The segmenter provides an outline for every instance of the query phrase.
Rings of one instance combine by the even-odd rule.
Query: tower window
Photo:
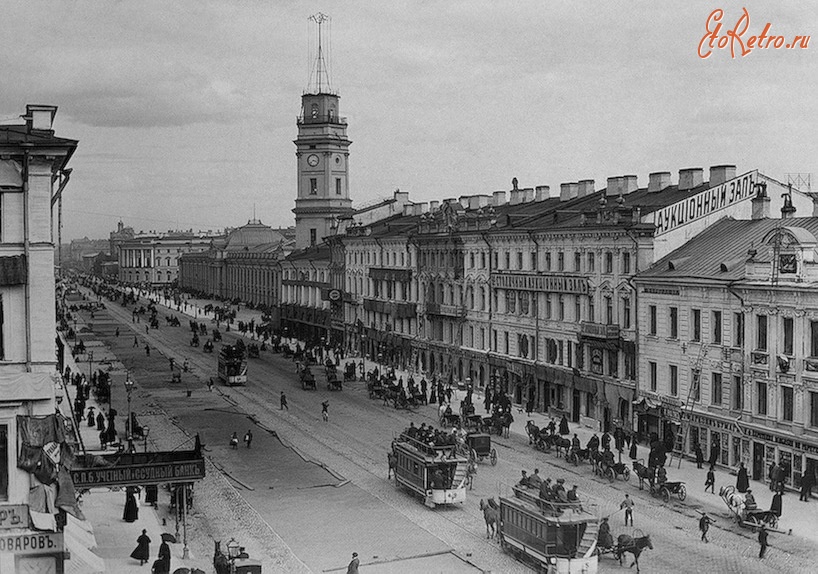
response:
[[[317,231],[315,228],[311,228],[310,231],[310,245],[313,246],[316,244],[317,240]]]
[[[316,195],[317,193],[317,178],[310,178],[310,195]]]
[[[335,181],[335,189],[336,195],[342,195],[342,182],[341,178],[336,178]]]
[[[319,108],[317,104],[312,104],[311,109],[311,117],[314,119],[318,118],[319,112]]]

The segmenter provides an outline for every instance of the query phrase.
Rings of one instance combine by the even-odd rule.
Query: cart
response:
[[[615,464],[609,465],[603,463],[602,473],[603,477],[608,478],[611,483],[617,478],[621,476],[623,480],[628,481],[630,477],[630,469],[625,462],[617,462]]]
[[[440,418],[440,426],[444,428],[449,427],[460,426],[461,422],[461,416],[455,413],[450,413],[448,414],[444,413]]]
[[[734,486],[727,486],[720,489],[720,494],[725,503],[730,510],[737,523],[741,526],[753,529],[754,531],[762,526],[775,530],[778,524],[778,518],[775,513],[769,510],[755,509],[749,509],[745,508],[744,495],[737,492]]]
[[[194,334],[190,342],[190,346],[194,347],[198,347],[200,343],[200,340],[198,334]]]
[[[326,373],[327,383],[328,388],[330,391],[337,390],[339,391],[342,390],[342,381],[338,377],[336,369],[327,369]]]
[[[463,421],[464,428],[470,431],[477,432],[483,432],[483,420],[481,416],[476,414],[471,414],[473,415],[466,416]]]
[[[674,482],[665,482],[661,484],[651,485],[651,494],[657,496],[661,496],[661,497],[665,503],[669,502],[671,494],[677,495],[680,501],[686,500],[686,490],[685,483],[680,481],[676,481]]]
[[[259,356],[259,348],[257,344],[253,343],[252,343],[247,347],[248,357],[253,358],[258,358]]]
[[[487,433],[479,433],[473,432],[466,435],[466,443],[470,450],[470,458],[482,462],[484,458],[489,458],[492,466],[496,465],[498,460],[496,448],[492,448],[491,435]]]
[[[367,388],[370,399],[383,399],[386,390],[380,381],[376,381],[370,380],[367,384]]]
[[[308,367],[303,369],[300,373],[300,378],[303,390],[316,390],[316,382],[314,376]]]

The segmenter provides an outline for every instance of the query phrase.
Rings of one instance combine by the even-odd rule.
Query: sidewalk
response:
[[[93,489],[81,498],[81,508],[87,520],[79,525],[91,533],[85,541],[90,550],[104,561],[104,568],[98,569],[98,562],[89,557],[84,561],[82,555],[73,555],[65,563],[65,574],[90,574],[115,572],[119,574],[146,574],[157,556],[163,532],[176,535],[175,518],[167,514],[167,495],[163,488],[159,489],[159,509],[155,509],[140,502],[138,521],[131,523],[124,522],[123,514],[125,500],[124,489]],[[100,341],[90,338],[83,338],[87,349],[93,351],[93,370],[102,369],[110,371],[112,387],[121,388],[126,376],[125,369]],[[171,572],[180,567],[198,568],[208,572],[213,568],[210,556],[182,558],[183,548],[181,532],[177,544],[169,544],[171,553]],[[83,416],[78,427],[82,443],[88,453],[103,454],[114,450],[100,450],[99,433],[95,427],[88,427]],[[151,540],[149,562],[142,566],[130,556],[143,529]],[[89,370],[88,355],[79,355],[75,361],[68,348],[73,346],[72,342],[66,342],[66,365],[71,368],[72,373],[84,373],[88,378]],[[69,384],[63,387],[64,398],[58,406],[65,417],[70,419],[77,388]],[[119,440],[124,441],[124,424],[127,419],[127,409],[118,408],[117,425]],[[107,419],[108,405],[99,406],[91,393],[86,405],[86,412],[92,405],[97,413],[101,408]],[[154,442],[149,438],[144,443],[150,451]],[[78,320],[78,328],[83,323]]]

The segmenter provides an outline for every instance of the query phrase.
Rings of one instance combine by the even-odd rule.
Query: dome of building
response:
[[[230,232],[228,236],[226,249],[230,251],[249,249],[264,244],[279,242],[283,239],[282,235],[269,226],[262,224],[260,220],[250,220],[247,224],[236,229]]]

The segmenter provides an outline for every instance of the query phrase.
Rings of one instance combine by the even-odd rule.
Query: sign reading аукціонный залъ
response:
[[[656,211],[654,221],[656,228],[655,236],[658,236],[705,217],[715,212],[736,204],[752,197],[755,192],[755,184],[758,179],[758,171],[753,171],[737,177]]]
[[[135,464],[107,467],[85,468],[71,470],[71,477],[75,488],[85,488],[115,486],[159,484],[178,482],[188,482],[205,478],[205,467],[203,458],[196,460],[174,461],[157,463]]]
[[[4,534],[0,534],[0,554],[30,555],[45,554],[53,554],[63,552],[64,547],[63,542],[63,534],[58,532],[25,532],[27,533]]]

